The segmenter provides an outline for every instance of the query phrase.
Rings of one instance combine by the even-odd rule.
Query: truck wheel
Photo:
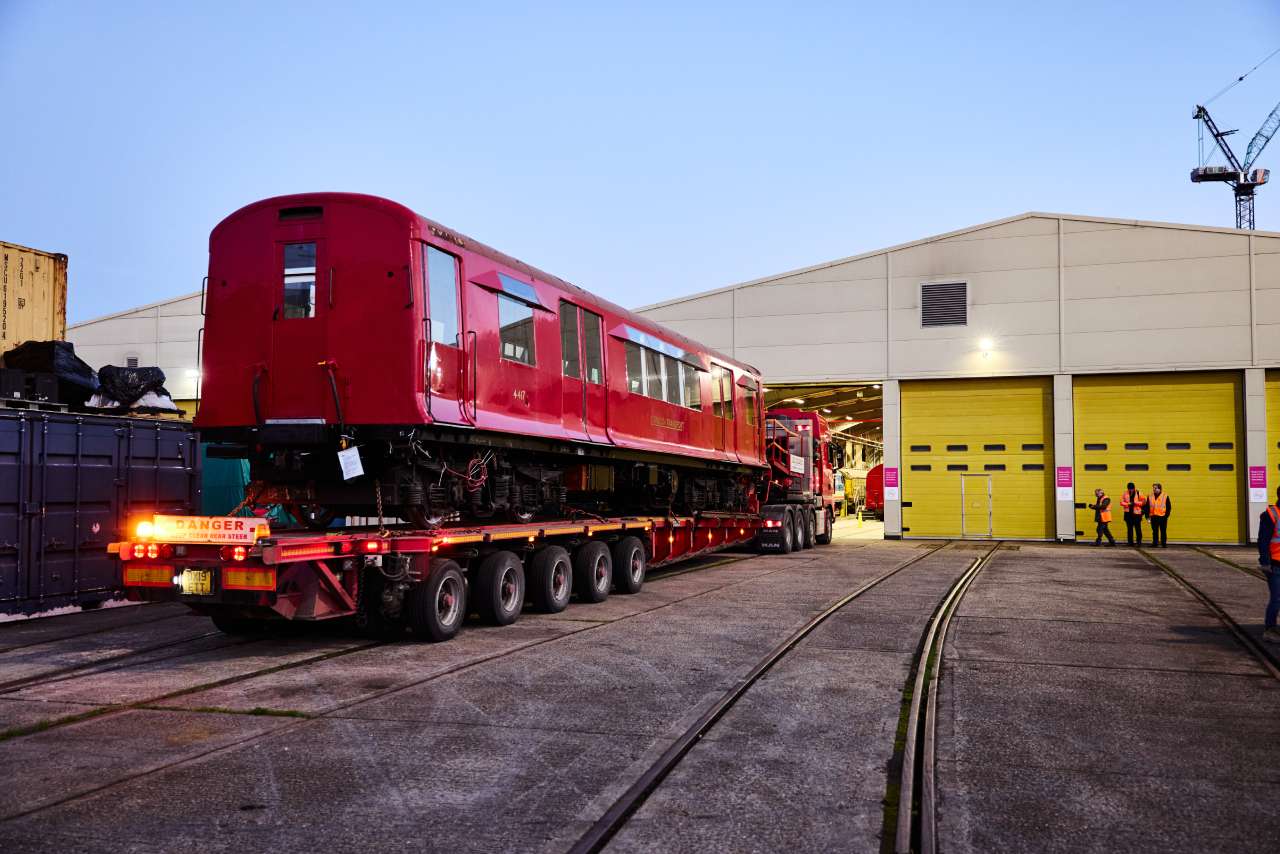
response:
[[[793,551],[802,551],[805,547],[805,526],[802,514],[793,510],[790,519],[793,526]]]
[[[808,549],[813,548],[816,544],[816,517],[814,512],[806,510],[801,512],[801,516],[804,534],[803,548]]]
[[[825,509],[824,513],[825,527],[825,531],[816,535],[816,543],[819,545],[826,545],[832,542],[834,520],[834,516],[833,512]]]
[[[528,583],[531,597],[535,607],[544,612],[557,613],[564,610],[569,603],[573,587],[573,568],[568,552],[560,546],[551,545],[538,550],[529,561]]]
[[[456,562],[446,559],[436,559],[431,562],[431,567],[427,579],[415,585],[408,593],[405,609],[408,622],[416,636],[436,642],[451,639],[460,629],[466,614],[466,586],[461,570]]]
[[[629,536],[622,539],[612,547],[612,564],[614,568],[615,590],[621,594],[633,594],[639,592],[645,580],[647,565],[644,547],[638,538]]]
[[[482,559],[472,590],[476,608],[483,619],[496,625],[509,625],[517,619],[522,610],[525,597],[525,577],[522,563],[514,553],[507,551],[498,551]]]
[[[581,601],[595,603],[602,602],[608,597],[612,581],[612,563],[609,549],[604,543],[597,541],[590,541],[578,547],[573,557],[575,589]]]
[[[792,514],[789,509],[784,511],[780,523],[779,533],[780,545],[779,552],[782,554],[788,554],[792,552],[794,547],[794,526]]]

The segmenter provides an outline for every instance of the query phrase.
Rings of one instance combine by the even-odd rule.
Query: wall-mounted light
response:
[[[990,337],[985,337],[979,340],[979,347],[982,352],[982,356],[984,359],[990,357],[991,351],[994,347],[994,342]]]
[[[828,414],[829,414],[833,411],[829,408],[822,408],[822,412]]]
[[[877,383],[878,384],[873,384],[873,388],[877,389],[881,388],[881,385]]]

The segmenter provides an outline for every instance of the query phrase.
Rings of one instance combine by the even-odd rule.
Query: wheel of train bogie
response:
[[[828,509],[824,509],[825,533],[816,534],[816,545],[826,545],[832,542],[834,519],[834,513]]]
[[[302,525],[311,530],[326,530],[336,517],[336,512],[320,505],[312,504],[287,504],[286,509],[289,514]]]
[[[593,603],[603,602],[608,597],[612,583],[612,562],[609,548],[602,542],[593,540],[582,544],[574,551],[573,560],[575,590],[582,601]]]
[[[543,548],[534,553],[528,562],[528,581],[530,597],[538,610],[551,613],[563,611],[570,601],[573,588],[573,567],[568,551],[560,546],[551,545]]]
[[[801,511],[801,517],[804,537],[803,542],[803,548],[808,549],[813,548],[816,544],[816,518],[813,511],[807,509]]]
[[[410,626],[416,636],[436,642],[448,640],[457,634],[465,618],[467,593],[466,586],[461,569],[453,560],[437,558],[432,561],[427,578],[417,584],[409,591],[405,605],[405,615]]]
[[[517,555],[508,551],[497,551],[482,560],[471,588],[476,608],[483,619],[496,625],[509,625],[517,619],[522,611],[525,597],[526,582],[523,564]]]
[[[633,594],[639,592],[644,582],[647,570],[647,562],[644,546],[637,537],[627,536],[618,541],[611,550],[615,590],[621,594]]]

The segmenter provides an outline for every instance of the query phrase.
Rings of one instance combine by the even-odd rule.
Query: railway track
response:
[[[735,683],[665,750],[569,849],[570,854],[585,854],[601,851],[689,752],[742,697],[782,659],[823,623],[868,591],[913,565],[936,553],[949,543],[944,543],[897,565],[860,585],[807,622],[763,657],[749,672]]]
[[[1273,678],[1280,680],[1280,660],[1265,648],[1262,643],[1247,631],[1216,602],[1197,585],[1164,561],[1144,549],[1139,549],[1140,554],[1200,602],[1221,621],[1235,639]],[[1242,566],[1203,551],[1209,556],[1237,569],[1244,570]]]
[[[1255,566],[1249,566],[1241,564],[1216,554],[1200,546],[1191,546],[1191,549],[1224,565],[1261,580],[1266,581],[1266,574]]]
[[[909,703],[905,703],[906,729],[896,803],[894,854],[933,854],[936,850],[936,795],[935,752],[938,708],[937,693],[943,661],[943,651],[950,623],[963,597],[977,576],[990,563],[1001,544],[997,543],[981,556],[953,583],[929,621],[914,662]],[[893,798],[887,798],[887,803],[894,804]]]
[[[49,617],[34,617],[28,621],[16,621],[0,624],[0,655],[30,647],[59,642],[179,618],[185,618],[188,613],[166,613],[167,609],[163,604],[144,603],[136,606],[130,606],[129,610],[143,613],[131,615],[140,618],[53,636],[26,640],[14,643],[6,643],[4,639],[7,634],[20,634],[24,629],[45,628],[52,622],[69,622],[88,613],[103,613],[102,611],[65,614]],[[146,613],[157,610],[162,613]]]

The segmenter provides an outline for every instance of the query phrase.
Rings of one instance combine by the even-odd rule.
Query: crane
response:
[[[1251,168],[1280,126],[1280,104],[1277,104],[1247,146],[1244,161],[1239,160],[1227,141],[1227,137],[1237,132],[1236,130],[1221,131],[1204,106],[1197,105],[1193,118],[1201,123],[1202,133],[1206,129],[1227,160],[1229,166],[1199,166],[1191,171],[1191,181],[1195,183],[1208,182],[1226,182],[1233,188],[1236,212],[1236,228],[1255,229],[1254,198],[1256,189],[1269,179],[1269,170]]]

